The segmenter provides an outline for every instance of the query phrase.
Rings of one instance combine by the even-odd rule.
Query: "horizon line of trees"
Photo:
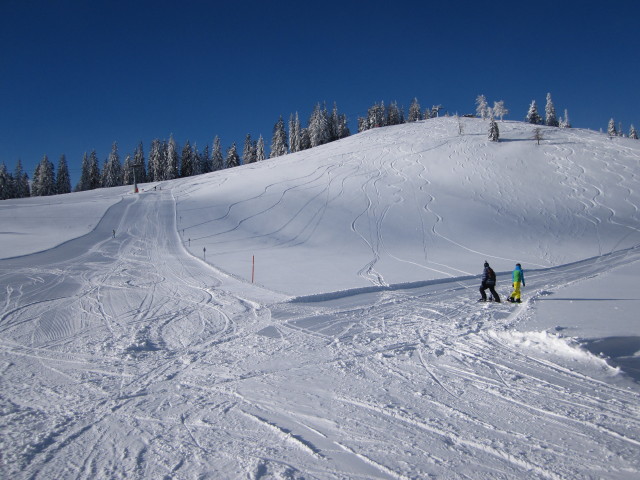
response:
[[[73,191],[82,191],[141,183],[169,180],[207,173],[265,160],[265,142],[261,134],[256,141],[247,133],[241,157],[234,141],[224,155],[219,137],[215,136],[211,152],[207,144],[202,151],[188,140],[180,150],[172,134],[168,140],[153,139],[147,161],[140,141],[133,154],[126,155],[125,160],[121,163],[117,142],[113,142],[111,152],[101,167],[95,149],[83,156],[80,180]],[[289,116],[288,133],[281,115],[273,128],[269,159],[305,150],[350,136],[347,116],[339,112],[335,101],[330,114],[325,104],[317,103],[308,119],[307,128],[301,125],[298,112]],[[46,154],[36,167],[31,182],[19,158],[13,174],[7,171],[5,163],[0,163],[0,200],[33,196],[45,196],[72,192],[68,165],[64,153],[59,160],[57,170]],[[366,115],[357,119],[359,133],[370,129],[419,121],[438,117],[443,105],[435,105],[422,111],[419,101],[415,97],[410,104],[408,116],[395,100],[385,106],[385,102],[376,103],[369,108]],[[493,141],[499,141],[499,131],[495,118],[502,120],[509,112],[501,99],[490,108],[484,95],[477,95],[476,100],[476,113],[464,115],[490,120],[489,138]],[[536,101],[532,100],[524,121],[532,124],[571,128],[568,112],[565,108],[564,117],[557,118],[551,94],[547,93],[544,119],[539,115]],[[617,128],[612,117],[607,128],[608,137],[623,136],[621,123]],[[629,138],[638,139],[636,128],[631,124]]]

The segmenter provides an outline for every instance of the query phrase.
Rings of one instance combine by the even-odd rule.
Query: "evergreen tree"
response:
[[[614,137],[618,135],[618,133],[616,129],[615,123],[613,118],[611,118],[608,124],[608,127],[607,132],[609,136],[610,137]]]
[[[488,104],[485,96],[481,94],[477,96],[476,101],[476,115],[482,119],[486,119],[488,115]]]
[[[358,133],[364,132],[364,131],[368,130],[368,119],[364,117],[358,117]]]
[[[182,149],[181,160],[181,165],[180,178],[189,177],[194,174],[193,153],[189,140],[188,139]]]
[[[498,125],[495,120],[494,118],[494,114],[492,113],[491,112],[490,116],[489,139],[494,142],[498,142],[499,140],[499,130]]]
[[[560,118],[559,123],[559,127],[562,128],[571,128],[571,126],[568,114],[568,110],[566,109],[565,108],[564,114],[564,118],[562,117]]]
[[[391,102],[387,108],[386,115],[386,125],[398,125],[404,123],[404,114],[398,106],[396,101]]]
[[[421,120],[422,120],[422,114],[420,105],[417,99],[418,98],[414,98],[410,105],[408,118],[408,122],[415,122]]]
[[[308,127],[308,131],[312,147],[322,145],[328,143],[331,139],[331,132],[330,119],[327,110],[318,103],[315,107],[309,119]]]
[[[202,172],[202,160],[201,155],[198,150],[197,143],[194,143],[193,147],[192,148],[192,157],[193,171],[192,175],[199,175],[204,172]]]
[[[547,93],[546,101],[545,114],[545,122],[547,126],[559,127],[559,123],[557,119],[556,114],[555,108],[550,93]]]
[[[633,124],[630,127],[629,138],[638,140],[638,135],[636,130]]]
[[[145,159],[143,149],[143,145],[141,141],[134,152],[134,156],[132,161],[132,165],[135,165],[136,171],[136,179],[138,183],[145,183],[147,180],[147,170],[145,164]]]
[[[274,126],[271,147],[270,158],[286,155],[288,147],[287,142],[287,137],[282,117],[281,115],[278,121]]]
[[[494,117],[499,117],[501,122],[503,121],[503,117],[509,114],[509,110],[505,108],[504,102],[505,101],[501,100],[497,102],[494,102],[493,113]]]
[[[302,150],[306,150],[311,148],[312,146],[308,128],[303,128],[301,129],[300,140],[300,149]]]
[[[101,182],[101,176],[97,154],[95,150],[93,150],[90,155],[89,160],[89,180],[88,189],[91,190],[95,189],[100,188]]]
[[[264,140],[262,136],[263,135],[260,135],[256,145],[256,161],[260,161],[265,160],[265,149]]]
[[[148,180],[153,182],[157,182],[162,180],[164,176],[163,153],[163,146],[159,139],[154,139],[152,142],[149,155],[148,166]]]
[[[293,114],[290,115],[289,124],[289,129],[290,151],[292,154],[300,150],[300,125],[298,113],[297,111],[295,115]]]
[[[123,163],[122,168],[122,185],[134,185],[134,179],[133,168],[134,162],[131,155],[127,154]]]
[[[212,171],[216,171],[224,169],[224,160],[222,152],[221,142],[217,135],[214,140],[213,146],[212,159]]]
[[[227,152],[226,161],[226,168],[232,168],[236,167],[240,165],[240,158],[237,152],[237,148],[235,142],[234,142]]]
[[[252,140],[250,134],[246,134],[243,150],[242,164],[246,165],[247,164],[256,163],[256,149],[255,144]]]
[[[4,200],[16,197],[13,187],[13,179],[8,172],[5,164],[0,162],[0,200]]]
[[[85,191],[90,189],[90,165],[89,158],[86,151],[83,156],[81,171],[81,176],[75,190],[78,191]]]
[[[384,102],[379,103],[381,104],[375,104],[368,109],[367,116],[367,124],[365,129],[370,129],[382,127],[386,126],[386,118]],[[312,146],[314,146],[313,143],[312,141]]]
[[[63,194],[71,192],[71,186],[70,177],[65,155],[62,155],[59,160],[56,181],[56,190],[57,194]]]
[[[168,142],[166,151],[164,179],[167,180],[177,179],[180,171],[179,166],[178,148],[172,134]]]
[[[200,172],[204,174],[212,172],[212,168],[211,159],[209,153],[209,146],[205,144],[203,151],[200,155]]]
[[[39,164],[34,174],[34,179],[32,189],[32,196],[48,196],[56,194],[55,187],[55,180],[54,167],[53,163],[49,161],[47,156],[45,155]]]
[[[103,187],[107,188],[111,187],[122,186],[122,167],[118,151],[117,142],[113,142],[112,149],[107,161],[103,170]]]
[[[15,198],[25,198],[30,196],[29,179],[27,174],[23,170],[22,164],[20,159],[18,159],[15,169],[13,177],[13,194]]]
[[[543,121],[542,120],[538,112],[537,105],[535,100],[532,100],[532,102],[530,106],[526,117],[526,121],[529,123],[534,124],[539,124]]]

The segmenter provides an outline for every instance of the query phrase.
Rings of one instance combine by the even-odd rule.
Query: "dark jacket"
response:
[[[486,266],[483,271],[482,280],[482,284],[488,287],[491,286],[495,286],[496,282],[496,278],[494,273],[490,266]]]

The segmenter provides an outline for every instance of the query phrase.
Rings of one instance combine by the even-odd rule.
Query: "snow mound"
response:
[[[535,354],[542,354],[543,357],[554,357],[563,359],[573,363],[581,364],[590,367],[594,367],[611,375],[616,375],[620,373],[619,367],[613,367],[607,363],[606,359],[596,355],[584,348],[577,339],[546,331],[523,331],[506,330],[502,331],[488,330],[486,335],[500,342],[522,350]]]

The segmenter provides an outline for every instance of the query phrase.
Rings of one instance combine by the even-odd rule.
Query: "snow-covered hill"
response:
[[[464,118],[461,136],[456,119],[444,118],[365,132],[315,149],[213,174],[144,186],[145,192],[135,196],[123,188],[0,203],[0,373],[0,475],[9,478],[365,478],[636,478],[640,473],[640,390],[637,267],[640,256],[640,142],[585,131],[542,128],[544,140],[537,146],[530,124],[500,122],[501,143],[488,142],[485,121]],[[499,272],[498,291],[507,296],[511,268],[519,261],[525,269],[524,304],[477,304],[479,276],[485,259]]]
[[[637,141],[621,139],[611,140],[596,132],[542,128],[544,139],[539,146],[533,139],[534,126],[515,122],[501,122],[501,143],[488,142],[486,121],[462,118],[464,135],[459,135],[455,118],[442,119],[374,130],[317,148],[220,175],[214,174],[187,181],[175,190],[181,236],[195,255],[201,255],[204,247],[211,262],[234,274],[249,279],[251,255],[256,255],[257,281],[265,286],[293,294],[306,294],[367,285],[388,285],[402,282],[477,274],[485,258],[501,271],[510,271],[517,261],[531,269],[561,264],[640,244],[638,171],[640,148]]]

